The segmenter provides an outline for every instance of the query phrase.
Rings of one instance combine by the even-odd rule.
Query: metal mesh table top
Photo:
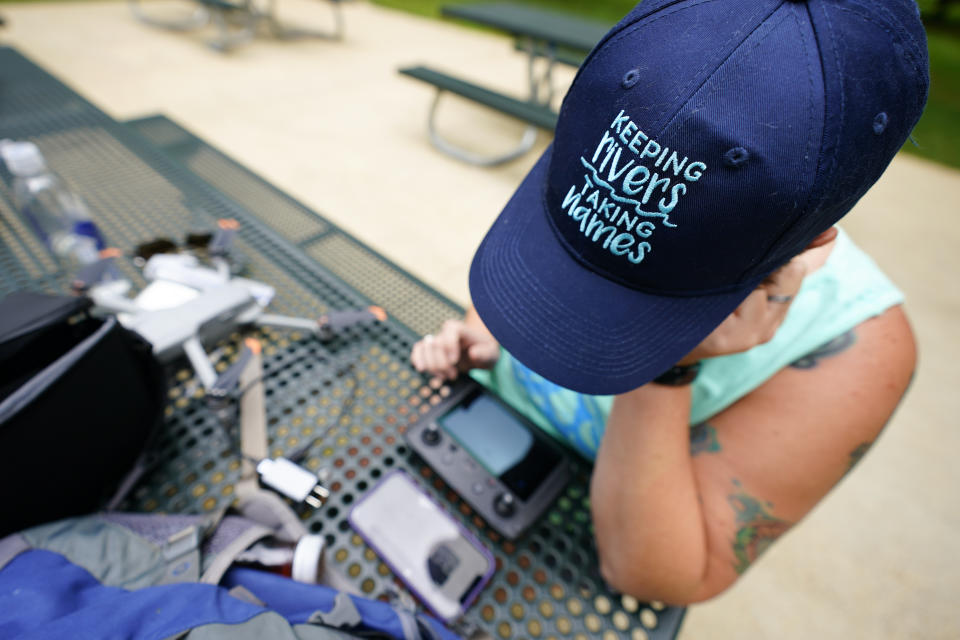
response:
[[[465,618],[501,638],[673,638],[685,611],[610,593],[598,575],[588,500],[589,466],[575,459],[576,477],[535,528],[515,542],[503,540],[403,444],[404,429],[451,391],[446,385],[432,384],[409,366],[408,352],[415,339],[461,311],[457,306],[310,210],[166,118],[152,117],[121,125],[13,49],[0,47],[0,137],[34,140],[54,170],[87,201],[109,244],[126,249],[161,235],[179,240],[189,230],[210,229],[218,218],[235,218],[242,224],[235,247],[248,259],[248,276],[276,287],[273,312],[314,317],[327,310],[379,304],[392,316],[390,322],[350,330],[326,344],[296,331],[254,331],[263,341],[270,455],[282,456],[316,439],[304,464],[312,469],[331,468],[331,499],[323,509],[303,513],[307,528],[326,537],[332,561],[371,598],[403,587],[376,555],[350,528],[346,516],[352,504],[391,468],[405,468],[493,551],[499,570]],[[230,504],[240,471],[240,459],[209,408],[191,370],[184,363],[171,369],[165,430],[159,446],[163,462],[137,486],[124,508],[128,510],[202,513]],[[8,174],[0,172],[0,296],[19,289],[63,291],[67,277],[13,211]],[[239,333],[212,348],[223,370],[239,352]],[[130,262],[120,267],[138,286],[144,283]]]

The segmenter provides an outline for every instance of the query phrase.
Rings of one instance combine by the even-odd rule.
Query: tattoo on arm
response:
[[[771,502],[763,502],[747,494],[738,480],[734,480],[735,491],[728,497],[728,501],[736,513],[737,529],[733,544],[736,561],[734,568],[741,575],[768,547],[790,528],[791,523],[775,517],[770,513],[773,506]]]
[[[856,342],[856,335],[853,329],[822,345],[810,353],[790,364],[791,367],[799,369],[811,369],[817,367],[822,359],[834,356],[846,350]]]
[[[874,444],[875,440],[862,443],[849,453],[848,468],[845,473],[849,473],[855,467]],[[898,403],[898,408],[903,399],[906,395],[906,391],[911,387],[916,376],[916,371],[913,371],[907,384],[907,389],[904,390],[904,394]],[[893,417],[892,413],[885,425],[884,424],[883,431],[888,426]]]
[[[712,426],[705,422],[694,426],[690,430],[690,450],[691,456],[696,456],[702,453],[713,453],[721,451],[720,443],[717,437],[716,429]]]
[[[849,455],[849,461],[846,473],[849,473],[855,467],[870,448],[874,442],[864,442],[855,448]]]

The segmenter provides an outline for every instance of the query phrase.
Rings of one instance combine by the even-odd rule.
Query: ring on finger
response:
[[[427,334],[423,339],[424,343],[429,344],[433,342],[435,338],[436,337],[432,334]]]
[[[767,296],[768,302],[782,304],[790,303],[794,297],[793,295],[771,294]]]

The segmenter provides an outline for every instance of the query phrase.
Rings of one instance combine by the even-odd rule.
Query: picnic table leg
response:
[[[206,26],[211,20],[210,12],[204,7],[198,3],[191,14],[181,19],[162,19],[145,12],[139,0],[128,0],[128,5],[135,18],[145,24],[173,31],[187,31]]]
[[[553,81],[553,71],[556,60],[556,46],[552,43],[545,43],[544,48],[547,55],[541,56],[535,40],[531,37],[524,38],[526,44],[525,48],[528,54],[528,80],[530,93],[529,98],[531,102],[549,107],[555,94],[555,87]],[[537,59],[544,56],[546,60],[546,65],[541,75],[538,78],[536,67]],[[541,98],[541,93],[545,91],[546,95]]]
[[[305,38],[313,38],[333,40],[342,40],[345,31],[341,0],[328,0],[332,7],[333,15],[333,28],[328,31],[311,30],[287,26],[281,22],[275,10],[275,0],[269,0],[268,9],[265,13],[270,30],[273,36],[282,40],[291,40]]]
[[[260,17],[258,11],[251,0],[246,0],[232,9],[212,9],[212,18],[218,29],[218,35],[216,39],[207,41],[207,45],[218,51],[225,52],[239,45],[244,44],[252,40],[256,34],[258,24]],[[231,21],[239,23],[239,28],[231,27]]]
[[[532,125],[527,126],[517,147],[504,154],[488,156],[477,154],[462,148],[446,140],[437,130],[435,122],[436,115],[443,90],[438,88],[430,110],[428,120],[428,129],[431,142],[435,148],[462,161],[475,165],[488,167],[503,164],[519,157],[528,152],[536,142],[537,134],[537,127]]]

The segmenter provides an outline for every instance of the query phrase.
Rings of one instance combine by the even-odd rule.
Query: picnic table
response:
[[[532,44],[534,48],[525,47],[533,57],[540,56],[547,57],[560,55],[559,62],[578,65],[595,44],[608,32],[612,25],[550,10],[507,2],[494,2],[458,5],[447,5],[441,8],[442,15],[506,32],[522,43]]]
[[[249,277],[271,284],[277,292],[270,311],[299,316],[316,316],[328,310],[379,304],[391,315],[387,322],[350,330],[329,343],[295,331],[258,330],[253,334],[262,341],[269,455],[279,457],[312,442],[305,464],[309,469],[331,468],[330,498],[324,508],[303,513],[306,528],[326,538],[328,561],[371,599],[401,588],[391,571],[351,528],[347,518],[350,508],[391,469],[404,468],[449,512],[492,550],[499,570],[465,617],[466,623],[500,638],[623,638],[659,640],[675,637],[685,610],[637,600],[609,591],[598,574],[588,499],[589,465],[572,458],[574,479],[538,524],[517,541],[504,540],[404,445],[403,433],[424,411],[457,388],[427,380],[410,366],[408,355],[414,341],[463,309],[311,210],[168,118],[158,114],[121,124],[13,49],[0,46],[0,136],[36,142],[49,163],[88,204],[109,245],[128,249],[149,238],[180,237],[187,231],[229,217],[241,222],[234,247],[246,258]],[[242,464],[186,362],[170,367],[164,429],[158,446],[160,463],[138,483],[121,509],[135,512],[211,513],[232,503]],[[0,171],[0,297],[21,289],[64,293],[70,279],[13,210],[9,178]],[[215,346],[225,366],[240,352],[238,334]],[[145,284],[132,260],[121,259],[118,268],[138,286]],[[19,452],[40,457],[44,452]]]
[[[216,26],[217,34],[215,38],[207,41],[208,46],[221,52],[227,52],[252,40],[263,25],[276,39],[287,40],[313,38],[341,40],[344,33],[344,22],[341,10],[342,0],[328,0],[334,12],[332,27],[322,30],[293,27],[282,23],[277,13],[276,0],[257,1],[253,0],[196,0],[190,10],[172,10],[168,7],[160,10],[146,8],[141,0],[127,0],[135,18],[146,24],[176,32],[189,31],[204,27],[211,23]]]
[[[527,96],[519,98],[475,84],[462,78],[422,65],[401,68],[401,73],[435,86],[437,90],[428,118],[428,130],[432,144],[443,152],[463,161],[481,166],[494,166],[510,161],[526,153],[535,144],[538,129],[554,130],[558,116],[552,105],[557,94],[553,72],[557,62],[578,66],[584,57],[607,32],[611,25],[549,10],[506,2],[443,6],[441,10],[442,15],[507,33],[515,38],[516,47],[527,53]],[[440,134],[436,125],[436,116],[441,96],[445,92],[453,93],[523,121],[528,125],[516,147],[506,152],[493,155],[481,155],[452,143]]]

